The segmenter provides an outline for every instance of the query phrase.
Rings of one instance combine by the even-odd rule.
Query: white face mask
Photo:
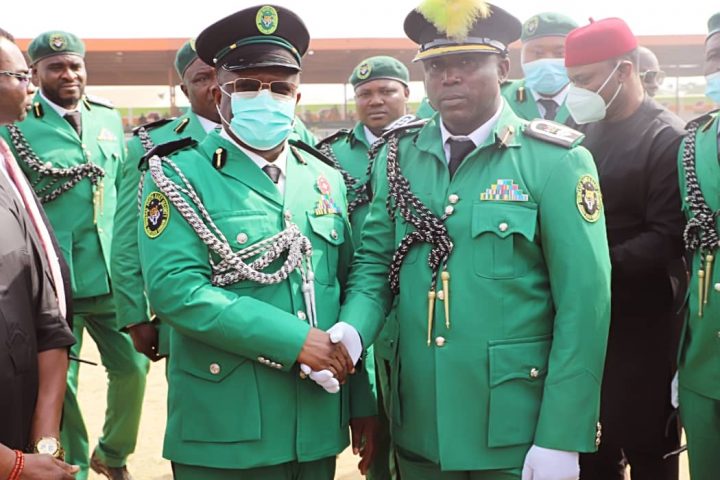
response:
[[[617,70],[621,63],[618,63],[597,92],[578,87],[573,84],[570,85],[566,100],[566,105],[570,114],[576,123],[580,125],[599,121],[605,118],[607,108],[610,107],[622,88],[623,84],[620,84],[607,106],[600,93],[607,84],[612,76]]]

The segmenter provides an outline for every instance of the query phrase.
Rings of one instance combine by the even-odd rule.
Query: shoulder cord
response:
[[[249,280],[264,285],[277,284],[287,279],[294,270],[298,269],[303,280],[302,289],[309,320],[312,326],[317,326],[314,287],[314,273],[312,269],[312,243],[287,216],[285,220],[286,228],[277,234],[237,252],[233,252],[225,236],[215,224],[193,187],[176,164],[166,157],[153,156],[149,161],[149,170],[156,185],[164,193],[209,249],[220,257],[221,261],[216,264],[210,259],[212,271],[211,283],[216,286],[225,286],[245,280]],[[169,166],[179,177],[183,185],[178,185],[167,177],[163,170],[163,163]],[[261,271],[280,258],[287,252],[287,256],[283,263],[275,272],[267,273]],[[187,196],[197,208],[202,218],[183,197],[181,193]],[[260,255],[249,264],[243,260]]]
[[[7,125],[11,141],[19,156],[29,168],[38,174],[37,179],[31,184],[43,204],[56,199],[63,193],[67,192],[83,179],[88,178],[93,185],[98,186],[105,174],[103,168],[96,164],[90,162],[66,168],[55,167],[49,162],[44,164],[31,147],[23,134],[16,125]],[[50,180],[48,184],[38,189],[38,184],[45,179]],[[66,182],[58,186],[61,181]]]
[[[136,132],[137,135],[146,154],[150,152],[156,145],[152,140],[147,130],[144,126],[140,126]],[[143,194],[144,176],[144,172],[140,175],[138,187],[137,202],[138,212],[142,214],[142,200]]]
[[[370,199],[370,193],[368,187],[370,173],[372,169],[373,159],[371,156],[366,173],[366,182],[361,182],[360,179],[354,177],[342,167],[329,143],[325,142],[320,145],[320,151],[333,162],[334,168],[340,172],[348,192],[353,192],[355,198],[348,203],[348,213],[351,215],[356,208],[364,204],[369,203]]]
[[[432,269],[431,291],[435,291],[439,269],[447,269],[447,261],[453,248],[453,244],[444,222],[448,214],[438,217],[430,211],[410,189],[410,185],[407,179],[403,175],[398,162],[398,134],[393,134],[387,141],[388,146],[387,157],[387,176],[389,187],[386,208],[391,218],[395,218],[395,213],[399,210],[401,217],[414,227],[414,231],[405,236],[394,254],[389,273],[389,281],[391,289],[395,294],[399,293],[399,275],[401,266],[411,247],[418,242],[430,243],[432,247],[428,257],[428,266]]]

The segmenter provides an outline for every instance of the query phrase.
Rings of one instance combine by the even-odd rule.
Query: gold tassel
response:
[[[428,292],[428,313],[427,336],[427,346],[429,347],[431,344],[432,331],[433,323],[435,302],[436,296],[436,291],[432,290]]]
[[[708,254],[706,257],[705,275],[704,290],[704,296],[703,303],[706,304],[708,303],[709,291],[710,284],[712,279],[712,272],[714,257],[712,254]]]
[[[444,299],[445,317],[445,324],[447,329],[450,329],[450,310],[449,305],[450,301],[449,288],[449,283],[450,277],[449,272],[443,271],[441,274],[442,283]]]
[[[698,271],[698,306],[699,304],[698,316],[701,317],[703,316],[703,309],[704,301],[703,297],[704,289],[704,281],[705,273],[702,269]]]
[[[101,182],[95,187],[95,191],[93,196],[94,214],[93,220],[95,225],[96,223],[97,225],[99,216],[101,216],[104,204],[104,185],[103,181],[99,181]]]

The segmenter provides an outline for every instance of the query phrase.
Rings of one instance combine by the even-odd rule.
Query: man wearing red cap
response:
[[[646,96],[639,74],[636,38],[622,19],[608,18],[574,30],[566,39],[566,64],[572,85],[568,93],[567,106],[578,128],[586,134],[584,146],[590,150],[597,166],[604,195],[612,271],[612,316],[601,402],[601,418],[604,436],[598,453],[581,457],[581,479],[623,480],[626,465],[631,464],[633,479],[671,480],[678,476],[677,457],[665,461],[662,456],[678,447],[677,428],[666,428],[673,410],[669,400],[670,383],[673,376],[678,327],[673,307],[674,294],[667,268],[680,259],[682,223],[675,157],[684,132],[681,120]]]

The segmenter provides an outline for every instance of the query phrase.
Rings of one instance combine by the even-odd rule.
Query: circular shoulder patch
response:
[[[167,197],[163,194],[159,192],[152,192],[146,197],[143,208],[143,222],[144,230],[147,236],[152,239],[157,238],[166,228],[169,220],[170,212],[169,203]]]
[[[366,79],[370,76],[372,69],[371,65],[368,63],[363,63],[358,67],[357,76],[360,80],[362,80]]]
[[[276,9],[271,6],[267,5],[261,7],[256,14],[256,24],[260,33],[267,35],[271,35],[277,30],[279,18]]]
[[[601,191],[598,183],[591,175],[583,175],[579,180],[576,189],[576,203],[581,216],[587,221],[592,223],[596,222],[599,218],[603,208]]]

